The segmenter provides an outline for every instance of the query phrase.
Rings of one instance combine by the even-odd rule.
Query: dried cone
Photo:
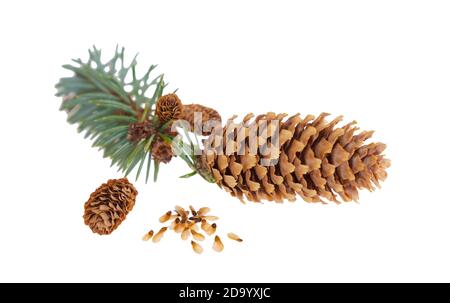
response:
[[[128,140],[132,142],[137,142],[143,139],[145,139],[156,133],[155,129],[153,127],[151,122],[150,121],[147,121],[143,122],[130,123],[128,130],[127,139]]]
[[[199,166],[208,170],[219,186],[243,201],[244,197],[251,201],[258,202],[265,200],[280,202],[284,200],[294,201],[299,194],[307,202],[322,202],[326,200],[339,202],[338,196],[345,201],[358,201],[358,189],[374,190],[374,185],[378,186],[387,176],[385,169],[390,166],[390,161],[384,158],[385,144],[379,143],[364,144],[372,135],[373,131],[364,131],[357,134],[356,122],[352,122],[342,127],[336,127],[343,117],[337,118],[330,122],[326,122],[325,118],[329,114],[322,114],[316,118],[310,115],[302,119],[298,113],[284,121],[286,114],[267,113],[252,120],[253,114],[247,115],[225,144],[231,149],[231,155],[225,152],[221,155],[212,149],[205,149],[203,155],[198,158]],[[270,146],[270,140],[279,135],[279,150],[275,165],[262,166],[261,160],[266,159],[257,147],[257,154],[250,154],[249,141],[250,126],[254,125],[259,131],[261,126],[258,122],[265,120],[269,126],[269,121],[279,121],[279,128],[268,127],[267,138],[257,137],[260,146]],[[213,134],[206,140],[207,146],[214,146],[222,137]],[[234,121],[234,116],[223,129],[223,138]],[[246,138],[238,143],[236,138]]]
[[[112,233],[125,219],[128,213],[131,211],[135,204],[135,200],[138,193],[134,186],[125,178],[120,179],[114,179],[110,180],[106,183],[101,185],[95,192],[91,194],[89,199],[84,206],[85,211],[83,216],[85,224],[89,226],[93,232],[102,235],[107,235]]]
[[[188,122],[190,126],[192,131],[196,130],[196,133],[204,135],[210,135],[212,130],[208,130],[208,124],[207,126],[208,121],[213,121],[210,126],[214,126],[214,121],[220,125],[222,120],[220,114],[215,110],[211,108],[197,104],[183,105],[183,110],[182,119]],[[198,123],[195,119],[195,113],[201,113],[201,122],[199,119]],[[195,125],[197,122],[197,128]]]
[[[172,93],[173,94],[168,94],[160,97],[156,104],[155,114],[157,115],[161,123],[165,123],[171,120],[181,119],[183,112],[183,106],[180,100],[176,94]]]
[[[168,163],[171,161],[173,154],[171,144],[166,142],[161,139],[158,139],[152,146],[152,156],[154,160],[160,162],[164,163]]]

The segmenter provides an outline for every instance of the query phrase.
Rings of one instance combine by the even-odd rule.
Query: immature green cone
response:
[[[136,197],[138,193],[134,186],[125,178],[120,179],[113,179],[102,185],[94,192],[90,196],[89,200],[85,203],[84,207],[85,211],[83,216],[85,224],[89,226],[93,232],[102,235],[109,235],[124,221],[128,213],[131,211],[135,204]]]
[[[308,202],[321,202],[330,201],[339,202],[338,196],[344,201],[357,201],[359,189],[374,190],[374,185],[378,186],[388,176],[385,170],[391,163],[382,155],[386,147],[383,143],[363,144],[373,135],[372,131],[364,131],[357,134],[356,122],[352,122],[342,127],[336,127],[343,117],[337,118],[330,122],[325,122],[326,113],[316,117],[309,115],[302,119],[299,114],[290,117],[284,121],[286,114],[267,113],[252,120],[253,114],[247,115],[235,131],[227,132],[235,118],[230,119],[223,130],[223,135],[216,136],[212,134],[204,143],[208,146],[218,146],[221,139],[228,136],[228,140],[225,144],[231,150],[231,154],[227,153],[222,154],[212,149],[206,149],[199,158],[200,166],[211,174],[218,185],[242,201],[244,197],[250,201],[258,202],[265,200],[280,202],[284,200],[294,201],[298,195]],[[279,121],[279,128],[268,127],[265,135],[256,137],[259,147],[269,147],[277,135],[279,139],[279,148],[274,159],[262,153],[258,147],[256,154],[251,153],[249,133],[253,124],[259,130],[261,121]],[[260,163],[264,160],[277,160],[275,165],[264,166]]]

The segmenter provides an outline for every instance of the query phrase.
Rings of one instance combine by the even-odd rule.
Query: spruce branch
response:
[[[167,85],[162,74],[155,77],[150,75],[157,65],[151,65],[142,77],[137,77],[136,68],[137,64],[136,55],[129,65],[125,65],[125,49],[117,47],[113,57],[105,62],[102,58],[102,51],[94,47],[89,52],[88,60],[75,59],[72,64],[63,65],[64,68],[73,72],[73,76],[61,78],[55,86],[57,90],[56,96],[64,97],[60,109],[68,113],[68,122],[72,124],[78,124],[78,132],[85,132],[85,138],[93,139],[93,146],[103,150],[103,156],[112,159],[111,166],[116,165],[127,177],[137,165],[138,167],[136,175],[137,180],[147,160],[147,166],[146,180],[148,180],[152,159],[151,148],[156,136],[142,139],[138,142],[130,142],[127,138],[130,124],[148,121],[158,134],[161,128],[158,124],[153,109],[157,100],[162,96],[164,90]],[[155,163],[154,178],[156,181],[159,165]]]

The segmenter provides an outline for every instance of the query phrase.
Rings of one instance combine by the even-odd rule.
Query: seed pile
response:
[[[221,238],[216,234],[217,230],[217,223],[213,222],[219,220],[219,217],[208,214],[212,211],[207,207],[203,207],[197,210],[191,205],[187,210],[180,206],[175,206],[174,211],[170,210],[165,213],[159,218],[159,222],[168,225],[163,227],[156,233],[152,230],[145,234],[142,239],[146,241],[152,240],[153,244],[160,242],[167,230],[171,230],[179,234],[181,239],[186,241],[192,238],[190,242],[193,251],[199,254],[203,253],[203,247],[198,242],[206,241],[206,236],[214,236],[212,249],[217,252],[222,252],[224,249],[224,245]],[[228,233],[228,238],[238,242],[243,242],[243,240],[237,235],[233,233]]]

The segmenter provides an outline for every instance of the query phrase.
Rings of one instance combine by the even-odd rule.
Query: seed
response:
[[[187,240],[189,237],[190,233],[190,229],[187,227],[186,226],[181,234],[182,241],[183,240]]]
[[[206,231],[209,236],[210,236],[216,232],[217,227],[216,223],[213,223],[210,227],[208,231]]]
[[[196,223],[198,223],[202,221],[202,219],[198,217],[190,217],[189,220],[194,221]]]
[[[174,219],[169,227],[171,230],[174,230],[176,226],[176,225],[180,223],[180,219],[179,218],[175,218],[175,221]]]
[[[170,211],[167,212],[159,218],[159,222],[162,223],[164,223],[168,221],[171,217],[172,212]]]
[[[200,208],[197,212],[197,215],[200,216],[202,216],[210,212],[210,208],[206,207],[204,207]]]
[[[147,241],[151,239],[152,238],[154,233],[153,230],[150,230],[149,232],[144,235],[142,239],[143,241]]]
[[[201,254],[203,252],[203,248],[197,243],[193,241],[191,241],[191,245],[195,253],[196,252],[197,254]]]
[[[162,238],[164,234],[167,229],[167,227],[165,227],[161,228],[158,232],[158,233],[155,234],[152,240],[153,243],[155,243],[159,242]]]
[[[193,206],[191,205],[190,204],[189,208],[191,212],[194,216],[198,213],[197,212]]]
[[[223,251],[224,247],[224,246],[219,236],[215,236],[213,247],[214,250],[218,252],[219,252]]]
[[[216,231],[217,225],[214,223],[211,225],[204,220],[202,222],[202,228],[207,234],[209,236],[213,235]]]
[[[188,225],[189,229],[193,230],[191,229],[193,229],[197,231],[198,229],[197,222],[192,221],[188,221]]]
[[[197,231],[198,232],[199,231],[199,227],[198,224],[195,224],[191,226],[191,230]]]
[[[176,224],[174,228],[174,231],[177,233],[182,233],[186,226],[185,227],[185,223],[183,223],[179,222],[181,223]]]
[[[228,237],[232,240],[239,242],[243,242],[243,240],[237,235],[233,233],[228,233]]]
[[[204,235],[200,233],[195,231],[196,230],[191,229],[190,231],[194,239],[198,241],[203,241],[205,240],[205,236]]]
[[[219,220],[219,217],[215,216],[203,216],[203,219],[211,221],[215,221]]]
[[[201,225],[201,229],[207,233],[209,235],[210,235],[209,232],[210,231],[212,227],[206,220],[202,220]]]
[[[183,207],[177,205],[176,207],[175,205],[175,210],[178,214],[180,216],[184,216],[185,212],[184,208],[181,208]]]

